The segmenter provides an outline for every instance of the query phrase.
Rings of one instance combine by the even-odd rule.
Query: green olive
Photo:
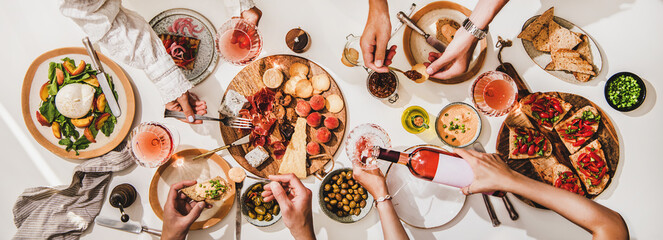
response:
[[[355,201],[351,201],[349,204],[350,209],[351,208],[355,208],[357,204],[356,203]]]
[[[330,198],[334,198],[335,197],[335,193],[329,193],[326,195]]]
[[[272,219],[272,215],[270,213],[266,213],[268,214],[265,214],[264,219],[264,221],[271,221]]]
[[[360,195],[355,195],[353,199],[355,202],[359,202],[361,199]]]
[[[335,200],[341,201],[343,199],[341,194],[336,194],[335,198],[337,199]]]
[[[263,221],[264,217],[264,215],[258,215],[256,219],[259,221]]]
[[[271,213],[272,211],[272,215],[278,215],[280,212],[280,208],[278,204],[276,204],[272,210]]]
[[[348,193],[349,192],[345,189],[341,189],[343,190],[340,190],[340,194],[344,195]]]
[[[340,210],[339,209],[336,213],[337,216],[342,217],[344,216],[342,211]]]
[[[332,210],[332,205],[330,204],[326,204],[326,208],[329,210]]]
[[[334,184],[331,186],[335,189],[339,188],[340,187],[336,184]]]
[[[349,200],[353,200],[353,195],[349,194],[348,194],[344,196],[346,197],[345,198]]]
[[[256,219],[256,214],[253,210],[249,210],[251,211],[248,211],[248,216],[253,219]]]
[[[367,194],[363,194],[362,197],[365,201],[366,200],[368,196]]]
[[[251,209],[255,207],[255,206],[252,202],[248,202],[247,201],[246,206]]]
[[[364,192],[365,192],[363,188],[360,188],[358,189],[357,190],[359,194],[364,194]]]
[[[366,205],[366,201],[365,200],[361,200],[360,205],[359,203],[360,208],[364,208]]]
[[[335,205],[338,201],[336,199],[334,199],[328,202],[333,205]]]
[[[329,191],[331,189],[331,185],[329,184],[325,184],[324,186],[324,190],[327,191]]]
[[[324,197],[324,201],[326,202],[330,202],[330,201],[329,197]]]
[[[335,193],[339,193],[341,190],[338,188],[337,188],[332,191]]]
[[[351,194],[355,191],[352,189],[348,189],[347,192]]]
[[[256,185],[251,188],[251,190],[256,192],[260,191],[262,186],[259,184]]]
[[[337,185],[341,185],[343,182],[343,178],[339,178],[336,182]]]
[[[360,188],[358,184],[355,184],[354,186],[353,184],[351,188],[353,189],[357,189]]]
[[[349,204],[349,200],[347,198],[343,198],[345,199],[342,199],[342,203],[345,205],[348,205]]]
[[[355,184],[353,180],[348,180],[348,184],[350,185],[354,185]]]
[[[355,210],[354,208],[354,215],[359,216],[360,212],[361,214],[361,209],[360,208],[356,208]]]
[[[263,204],[266,209],[271,209],[274,204],[274,201],[270,201],[272,202],[264,202]]]
[[[340,209],[341,207],[342,209],[343,203],[342,202],[338,202],[336,205],[336,207]]]
[[[342,183],[341,186],[342,189],[346,189],[350,186],[346,183]]]
[[[347,176],[346,174],[346,179],[352,179],[353,175],[353,172],[352,171],[348,171]]]
[[[266,212],[266,210],[264,206],[258,206],[254,208],[255,212],[259,215],[264,215]]]
[[[346,205],[347,206],[343,206],[343,210],[346,212],[349,212],[350,211],[350,207]]]
[[[345,177],[347,173],[344,171],[343,171],[339,174],[344,177]]]
[[[331,179],[334,181],[335,181],[340,177],[338,175],[334,175],[334,177],[333,175]]]

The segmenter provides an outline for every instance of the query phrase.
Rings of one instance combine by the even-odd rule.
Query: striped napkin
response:
[[[14,220],[17,230],[14,239],[79,239],[81,235],[93,221],[98,214],[105,200],[105,193],[113,172],[124,170],[134,164],[130,151],[124,147],[126,143],[122,143],[112,151],[100,157],[87,160],[76,167],[72,182],[69,186],[44,187],[28,188],[19,196],[13,208]]]

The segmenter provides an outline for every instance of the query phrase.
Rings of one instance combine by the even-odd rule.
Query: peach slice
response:
[[[49,95],[49,88],[48,86],[50,85],[48,81],[41,86],[39,93],[40,99],[45,102],[48,99]]]
[[[90,129],[89,128],[85,128],[84,133],[84,137],[85,135],[86,139],[92,143],[95,143],[96,141],[93,136]]]
[[[102,93],[96,98],[95,105],[98,112],[103,112],[105,109],[107,102],[105,96],[106,95]]]
[[[56,138],[60,139],[61,137],[61,135],[60,126],[58,122],[53,122],[52,127],[51,125],[52,131],[53,133]]]
[[[51,126],[51,123],[48,122],[42,114],[38,111],[36,111],[36,117],[39,123],[43,126]]]
[[[91,77],[84,80],[82,81],[84,82],[91,85],[95,87],[99,87],[100,86],[99,83],[98,78],[97,80],[96,76],[92,75],[93,76],[89,76]]]
[[[58,86],[59,85],[62,85],[64,82],[64,75],[63,71],[59,68],[55,68],[55,72]]]
[[[92,122],[94,118],[94,116],[92,115],[87,117],[75,119],[71,119],[71,123],[75,126],[81,128],[85,128],[89,126]]]
[[[102,115],[98,117],[95,123],[95,128],[99,130],[104,124],[106,120],[110,117],[110,114],[108,113],[103,113]]]

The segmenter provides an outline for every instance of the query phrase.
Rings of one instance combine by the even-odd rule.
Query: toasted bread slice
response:
[[[551,177],[549,183],[554,186],[580,195],[585,195],[585,193],[581,186],[580,179],[570,168],[560,163],[557,163],[551,167],[552,176]]]
[[[580,55],[582,59],[586,60],[592,66],[594,70],[595,68],[593,64],[593,59],[590,48],[589,43],[589,38],[586,34],[581,36],[582,42],[576,46],[576,49]],[[577,80],[583,82],[589,81],[591,77],[591,75],[583,73],[574,72],[573,74],[576,79]]]
[[[200,40],[195,38],[183,36],[174,35],[166,34],[160,34],[159,37],[166,48],[166,49],[170,48],[170,44],[175,43],[182,46],[186,49],[185,58],[188,59],[195,59],[199,48]],[[174,57],[172,58],[175,64],[187,70],[193,70],[195,61],[188,61]]]
[[[552,62],[554,63],[554,70],[564,70],[572,72],[576,72],[586,74],[593,76],[596,75],[591,64],[585,60],[581,58],[581,55],[577,51],[568,49],[553,49],[551,53]]]
[[[572,49],[582,41],[578,35],[566,28],[562,27],[553,20],[551,20],[548,26],[549,34],[549,38],[551,51],[558,49]]]
[[[559,164],[559,162],[554,156],[550,156],[548,157],[531,159],[529,160],[540,177],[540,178],[546,182],[551,184],[552,182],[553,176],[552,167],[557,164]]]
[[[554,7],[551,7],[551,8],[547,10],[525,28],[517,37],[528,41],[533,41],[535,37],[539,34],[543,27],[549,23],[553,18],[554,12]]]
[[[533,41],[532,41],[535,48],[540,51],[545,52],[550,52],[550,47],[549,36],[548,27],[547,25],[542,28],[542,29],[539,34],[535,37]]]
[[[186,196],[195,201],[204,201],[209,204],[212,204],[217,201],[222,200],[225,195],[229,190],[230,188],[225,180],[219,176],[218,176],[203,182],[200,182],[194,185],[181,189],[180,192],[184,193]]]
[[[550,140],[545,137],[542,133],[534,129],[528,128],[509,128],[509,159],[525,159],[543,157],[547,157],[551,155],[552,151],[552,146]],[[531,156],[529,150],[530,146],[534,146],[534,150]],[[520,148],[525,145],[524,152],[520,152]]]
[[[442,42],[443,44],[448,45],[453,39],[457,30],[460,28],[460,24],[457,22],[448,18],[440,18],[436,23],[436,27],[437,31],[436,34],[436,38]]]
[[[577,81],[584,82],[585,82],[589,81],[592,75],[587,74],[583,73],[573,72],[573,75]]]
[[[592,106],[585,106],[576,112],[566,120],[555,126],[555,129],[564,144],[570,153],[574,153],[583,146],[585,142],[593,136],[597,132],[600,121],[600,116],[596,108]],[[584,122],[583,126],[578,126],[581,124],[580,119]],[[592,124],[586,125],[588,121]]]
[[[544,129],[549,131],[553,130],[553,127],[561,121],[565,115],[572,107],[572,105],[556,97],[541,93],[535,93],[527,96],[520,100],[521,107],[521,111],[527,115],[531,118]],[[547,105],[549,101],[553,101],[558,102],[562,111],[556,117],[542,118],[539,113],[543,111],[538,111],[538,106],[534,109],[533,108],[534,105]],[[542,98],[546,98],[545,100],[539,100]],[[540,101],[543,103],[538,103]]]
[[[571,162],[576,170],[586,189],[588,194],[595,195],[602,192],[610,178],[609,173],[610,169],[609,168],[600,144],[597,139],[570,156]],[[600,168],[596,166],[601,165]]]

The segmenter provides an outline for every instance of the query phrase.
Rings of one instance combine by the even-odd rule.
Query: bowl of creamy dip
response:
[[[440,112],[436,120],[435,125],[436,132],[441,141],[452,147],[459,148],[465,147],[475,142],[479,137],[481,130],[481,119],[477,110],[469,104],[462,102],[453,102],[443,108]]]

